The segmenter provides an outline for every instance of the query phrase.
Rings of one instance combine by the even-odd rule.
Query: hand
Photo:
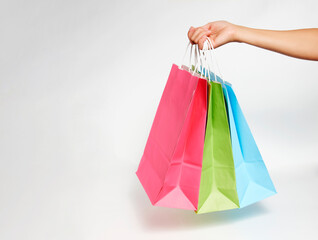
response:
[[[203,47],[204,42],[206,41],[207,37],[209,37],[212,43],[214,48],[216,48],[230,42],[236,41],[235,37],[236,29],[237,26],[228,22],[224,21],[216,21],[207,24],[203,26],[197,28],[191,27],[188,32],[188,37],[191,43],[194,44],[198,44],[200,49],[204,48]]]

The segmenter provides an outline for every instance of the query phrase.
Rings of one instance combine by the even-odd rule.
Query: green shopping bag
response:
[[[220,211],[230,209],[239,208],[239,201],[236,188],[236,183],[234,163],[232,151],[229,126],[223,92],[221,84],[216,82],[209,82],[208,107],[208,111],[203,156],[201,179],[200,184],[198,208],[195,212],[199,214],[216,211]]]

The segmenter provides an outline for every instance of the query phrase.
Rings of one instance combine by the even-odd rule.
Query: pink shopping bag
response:
[[[201,172],[207,108],[207,81],[192,74],[185,70],[179,69],[177,65],[173,65],[156,113],[143,155],[136,173],[150,200],[153,205],[160,206],[193,210],[197,210]]]

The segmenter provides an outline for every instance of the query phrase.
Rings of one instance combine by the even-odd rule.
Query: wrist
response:
[[[242,42],[243,40],[242,34],[243,28],[242,26],[238,25],[233,25],[232,34],[233,42]]]
[[[237,25],[233,25],[233,42],[242,42],[241,37],[241,33],[240,35],[241,30],[241,26]]]

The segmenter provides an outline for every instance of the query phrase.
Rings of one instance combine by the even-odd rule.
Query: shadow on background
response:
[[[203,214],[197,214],[193,211],[179,209],[175,209],[152,206],[148,197],[142,188],[140,183],[136,180],[133,188],[131,190],[130,195],[131,201],[136,212],[137,217],[141,222],[144,229],[149,231],[156,230],[170,230],[209,227],[234,223],[234,222],[259,216],[268,213],[267,209],[259,203],[256,203],[250,206],[244,208]]]

